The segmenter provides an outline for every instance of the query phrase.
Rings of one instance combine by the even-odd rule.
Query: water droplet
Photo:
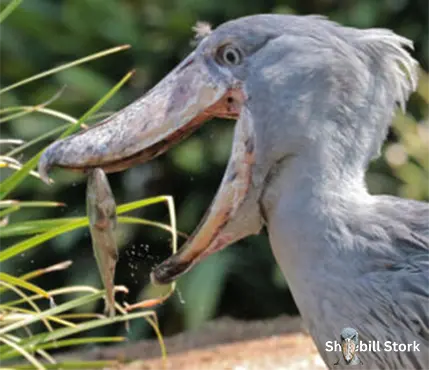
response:
[[[56,307],[57,307],[55,302],[52,296],[51,298],[50,296],[49,300],[49,304],[51,309],[55,308]]]
[[[185,304],[186,303],[179,289],[176,286],[177,295],[179,299],[179,301],[181,304]]]

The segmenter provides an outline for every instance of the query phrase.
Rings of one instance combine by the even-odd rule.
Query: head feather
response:
[[[406,103],[411,93],[416,90],[418,81],[418,63],[405,48],[413,49],[413,42],[405,37],[400,36],[389,30],[383,29],[370,29],[362,31],[359,41],[368,54],[381,63],[382,70],[384,71],[385,77],[389,82],[390,87],[394,94],[394,98],[397,104],[401,107],[402,111],[405,111]]]
[[[205,38],[210,35],[212,31],[211,26],[210,24],[206,22],[198,21],[194,27],[191,29],[195,32],[194,41],[197,45],[198,44]]]

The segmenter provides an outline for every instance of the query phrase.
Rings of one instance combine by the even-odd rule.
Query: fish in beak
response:
[[[115,231],[117,223],[116,206],[112,192],[106,176],[100,168],[89,171],[86,199],[87,213],[89,220],[89,226],[94,253],[103,284],[106,290],[105,307],[105,314],[112,318],[115,314],[115,299],[114,280],[115,270],[118,259],[118,254]]]
[[[206,121],[214,117],[228,118],[237,120],[231,154],[227,168],[218,192],[206,215],[197,229],[177,254],[171,257],[155,268],[151,276],[153,283],[167,284],[189,269],[203,258],[250,234],[257,234],[262,226],[260,214],[256,210],[257,198],[252,189],[252,171],[255,161],[255,135],[251,113],[247,107],[247,98],[242,79],[230,70],[242,62],[246,51],[231,42],[221,42],[208,36],[202,41],[195,50],[161,81],[144,96],[109,118],[84,131],[54,143],[47,148],[39,161],[39,172],[46,181],[49,169],[56,167],[83,172],[99,167],[107,173],[124,170],[136,164],[147,161],[168,150],[171,146],[188,136]]]

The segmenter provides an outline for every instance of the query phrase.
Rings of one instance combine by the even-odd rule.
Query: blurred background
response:
[[[131,49],[73,68],[2,95],[1,107],[42,103],[64,88],[61,96],[52,103],[51,108],[79,117],[101,97],[131,69],[137,70],[132,80],[103,107],[103,111],[112,112],[123,107],[147,91],[191,51],[192,27],[198,20],[209,21],[214,27],[230,19],[257,13],[322,14],[345,25],[360,27],[386,27],[415,41],[415,57],[422,65],[419,91],[411,98],[408,115],[398,115],[381,157],[372,164],[367,180],[371,193],[385,193],[428,201],[429,136],[428,121],[428,45],[427,2],[423,0],[246,0],[223,1],[203,0],[24,0],[20,6],[1,26],[0,42],[1,62],[1,85],[5,86],[52,67],[121,44],[131,44]],[[157,309],[163,333],[167,335],[189,328],[196,328],[206,320],[225,315],[243,319],[269,318],[284,313],[299,314],[287,286],[275,263],[264,231],[260,236],[246,239],[208,258],[180,280],[175,294],[163,305]],[[179,231],[189,233],[194,229],[213,198],[221,179],[229,156],[234,122],[213,119],[194,135],[154,161],[108,177],[118,204],[167,193],[175,198]],[[75,262],[70,269],[38,282],[46,290],[60,285],[87,284],[101,287],[88,230],[81,229],[56,238],[0,268],[21,274],[32,269],[71,259]],[[149,287],[148,283],[150,270],[169,254],[170,234],[152,227],[120,225],[119,230],[120,256],[115,283],[127,285],[131,289],[126,301],[135,303]],[[85,176],[64,171],[53,171],[55,185],[50,187],[35,179],[27,179],[13,195],[14,200],[49,200],[67,203],[67,207],[60,209],[29,209],[13,215],[13,221],[85,215]],[[35,113],[1,125],[1,136],[29,140],[58,126],[61,121]],[[136,212],[140,216],[156,221],[169,222],[165,205],[155,205]],[[152,336],[152,332],[144,320],[136,320],[132,325],[129,337],[134,339]],[[99,334],[124,334],[123,325],[101,328]],[[17,241],[11,238],[2,240],[2,248]],[[50,141],[46,141],[25,155],[32,155]],[[101,313],[103,308],[100,301],[93,309]],[[2,177],[9,175],[5,169],[1,171]]]

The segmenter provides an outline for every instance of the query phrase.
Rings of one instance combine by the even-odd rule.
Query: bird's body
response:
[[[362,341],[417,343],[419,351],[402,352],[372,351],[358,353],[362,368],[381,369],[429,369],[429,206],[425,203],[385,196],[373,196],[368,193],[364,179],[370,160],[378,155],[397,106],[403,107],[417,83],[417,64],[403,47],[412,47],[412,42],[388,30],[378,29],[361,30],[341,26],[324,18],[275,15],[255,15],[228,22],[211,31],[204,26],[197,49],[145,96],[95,128],[53,144],[43,155],[39,167],[42,176],[53,165],[76,169],[100,167],[112,171],[125,168],[136,162],[152,158],[188,134],[210,117],[217,116],[237,119],[232,152],[224,178],[207,216],[179,253],[160,264],[151,275],[155,282],[166,283],[178,277],[204,257],[248,235],[259,233],[263,225],[267,227],[271,246],[295,299],[302,316],[327,365],[333,369],[342,369],[341,352],[327,352],[325,342],[339,340],[343,328],[354,328]]]
[[[273,207],[267,214],[270,243],[303,318],[304,324],[309,330],[325,362],[330,368],[339,369],[350,366],[341,361],[341,352],[327,352],[327,342],[339,339],[339,334],[343,328],[350,326],[357,329],[362,342],[378,341],[381,346],[388,341],[399,343],[419,343],[418,351],[388,353],[382,347],[380,351],[358,352],[364,369],[426,369],[429,362],[429,316],[428,312],[429,282],[428,227],[429,210],[426,203],[382,196],[353,197],[349,189],[345,189],[342,197],[336,189],[327,204],[316,196],[309,196],[305,202],[296,202],[296,209],[285,211],[286,201],[278,200],[278,207]]]

